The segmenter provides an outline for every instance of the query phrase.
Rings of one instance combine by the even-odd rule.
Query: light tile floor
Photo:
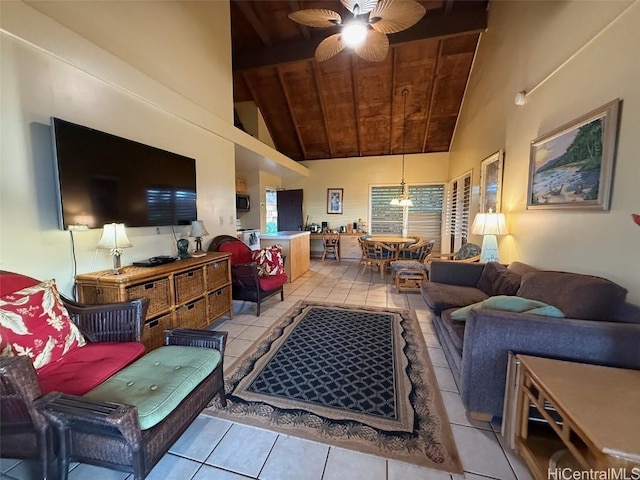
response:
[[[311,271],[285,287],[285,301],[273,297],[264,304],[261,318],[255,317],[255,304],[234,301],[234,317],[217,322],[211,328],[228,331],[229,335],[224,361],[226,370],[282,315],[299,300],[308,299],[338,303],[409,308],[415,310],[421,326],[465,473],[464,477],[343,449],[201,415],[196,420],[150,473],[148,480],[248,480],[455,480],[468,479],[531,480],[530,475],[523,461],[506,447],[499,433],[499,425],[470,421],[467,417],[450,370],[432,326],[430,314],[421,296],[415,293],[397,294],[389,278],[384,280],[369,270],[360,273],[358,262],[312,261]],[[70,480],[117,480],[132,479],[133,475],[83,464],[75,464],[69,474]],[[0,458],[0,478],[30,480],[39,477],[32,462]]]

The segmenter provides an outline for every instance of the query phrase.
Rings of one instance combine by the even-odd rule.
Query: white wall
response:
[[[71,233],[60,230],[58,224],[50,126],[50,117],[55,116],[197,159],[198,213],[210,233],[204,244],[215,235],[235,232],[234,171],[234,144],[215,133],[219,118],[105,51],[21,2],[0,2],[2,31],[0,35],[2,103],[0,177],[0,267],[42,279],[55,278],[64,293],[71,293],[74,271]],[[134,246],[124,251],[123,265],[155,255],[175,253],[175,243],[170,227],[154,228],[130,228],[127,233]],[[112,263],[107,252],[94,250],[101,231],[74,232],[77,273],[110,268]],[[211,78],[210,89],[229,90],[231,83],[230,71],[227,79]],[[181,23],[173,19],[174,41],[181,43],[179,31],[191,29],[188,19]],[[215,20],[209,27],[214,31],[229,30],[227,17]],[[230,45],[230,36],[219,45],[221,58],[226,58]],[[216,63],[217,49],[208,49],[210,59],[200,58],[201,64]],[[176,235],[187,235],[188,227],[176,227]],[[108,2],[116,10],[122,2]]]
[[[640,212],[640,163],[637,156],[640,151],[640,28],[640,2],[618,1],[582,1],[550,2],[527,1],[490,3],[488,32],[483,34],[451,151],[449,177],[453,178],[472,167],[474,171],[474,185],[479,185],[479,166],[482,159],[501,148],[505,148],[505,159],[502,204],[512,234],[500,240],[501,261],[520,260],[544,268],[579,272],[603,276],[621,284],[629,290],[628,300],[640,304],[640,257],[637,253],[640,230],[631,220],[630,214]],[[621,98],[623,102],[610,212],[527,210],[526,203],[529,164],[529,145],[532,140],[616,98]],[[515,92],[529,90],[546,80],[528,97],[524,106],[515,106],[513,100]]]
[[[169,88],[179,93],[227,122],[233,123],[232,83],[228,81],[231,76],[231,51],[229,22],[230,8],[228,1],[142,1],[138,0],[116,1],[68,1],[48,0],[44,1],[26,1],[30,6],[45,14]]]
[[[334,228],[356,222],[361,218],[368,223],[369,185],[399,185],[401,178],[401,155],[388,156],[358,157],[351,158],[319,160],[300,162],[308,168],[310,173],[308,178],[283,178],[283,189],[303,189],[303,211],[304,221],[309,214],[309,223],[329,222],[329,227]],[[419,183],[446,183],[449,165],[447,153],[405,155],[405,180],[406,184]],[[327,214],[327,188],[343,188],[343,214]]]

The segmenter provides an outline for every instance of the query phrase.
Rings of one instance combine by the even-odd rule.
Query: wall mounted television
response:
[[[58,182],[60,226],[65,230],[77,227],[101,228],[105,223],[123,223],[128,227],[175,225],[186,225],[197,219],[196,200],[196,167],[194,159],[53,117],[52,121],[55,163]]]

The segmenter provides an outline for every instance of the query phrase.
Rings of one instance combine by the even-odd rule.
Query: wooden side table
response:
[[[601,472],[610,469],[626,469],[627,479],[634,473],[640,474],[640,371],[583,364],[524,355],[510,354],[503,420],[503,434],[509,443],[524,459],[535,478],[545,480],[554,475],[553,469],[573,465],[576,470]],[[563,458],[563,462],[554,463],[559,458]]]

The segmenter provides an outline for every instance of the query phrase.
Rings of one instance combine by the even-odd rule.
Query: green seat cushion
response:
[[[545,316],[564,317],[563,312],[554,306],[546,304],[542,302],[516,296],[499,295],[499,296],[490,297],[482,301],[456,310],[451,313],[452,320],[460,320],[465,321],[471,310],[482,309],[488,309],[532,314]]]
[[[136,406],[141,429],[145,430],[159,423],[179,405],[199,383],[209,375],[220,364],[221,356],[218,350],[208,348],[181,346],[164,346],[152,351],[117,373],[89,392],[84,396],[97,401],[105,401]]]

